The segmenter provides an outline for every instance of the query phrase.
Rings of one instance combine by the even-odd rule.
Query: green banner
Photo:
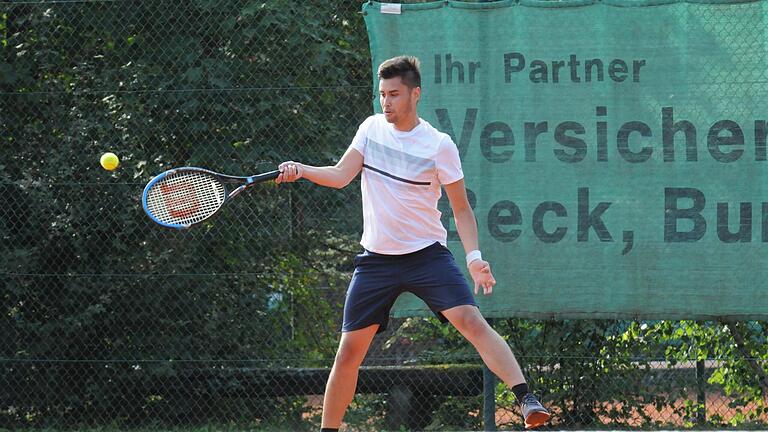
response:
[[[375,88],[378,84],[375,68],[385,59],[402,54],[418,56],[422,66],[421,117],[452,136],[460,151],[469,195],[477,218],[483,255],[491,264],[498,283],[491,297],[476,296],[485,315],[493,317],[567,318],[708,319],[719,318],[768,319],[768,247],[767,127],[768,73],[768,2],[759,2],[557,1],[522,0],[487,3],[439,2],[405,5],[370,2],[363,6],[371,47]],[[447,202],[442,202],[443,222],[449,230],[449,246],[462,264],[464,255]],[[398,316],[423,314],[426,306],[413,296],[402,296],[395,309]]]

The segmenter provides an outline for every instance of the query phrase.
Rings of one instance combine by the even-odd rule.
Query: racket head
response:
[[[202,222],[208,219],[218,212],[228,198],[226,185],[222,182],[217,174],[211,171],[194,167],[182,167],[163,172],[152,179],[145,187],[142,197],[142,203],[144,211],[154,222],[166,227],[178,229],[185,229]]]

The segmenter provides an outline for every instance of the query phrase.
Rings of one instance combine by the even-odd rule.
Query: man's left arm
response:
[[[476,220],[474,214],[467,197],[464,181],[465,180],[461,179],[455,182],[443,185],[445,191],[450,203],[453,213],[456,226],[466,254],[475,256],[479,255],[478,240],[478,232]],[[474,290],[477,294],[479,286],[483,288],[483,292],[487,295],[492,293],[492,289],[496,282],[491,272],[489,263],[481,258],[473,259],[470,257],[471,262],[468,263],[468,268],[475,285]]]

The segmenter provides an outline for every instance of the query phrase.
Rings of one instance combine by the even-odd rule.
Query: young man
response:
[[[340,345],[328,381],[323,404],[322,431],[336,431],[340,426],[345,412],[355,393],[359,368],[375,334],[386,329],[390,310],[397,296],[404,291],[410,291],[420,297],[443,322],[447,320],[475,347],[488,367],[511,388],[520,403],[527,429],[547,422],[550,414],[529,391],[520,367],[506,342],[491,328],[480,313],[466,280],[446,247],[447,233],[441,222],[437,204],[444,187],[452,208],[457,229],[466,253],[466,261],[476,294],[481,286],[485,295],[491,294],[495,281],[488,262],[483,260],[479,251],[476,220],[467,198],[457,147],[448,135],[440,132],[418,116],[417,107],[421,92],[419,62],[416,58],[401,56],[384,61],[378,69],[380,102],[384,113],[371,116],[362,123],[350,146],[335,166],[318,167],[291,161],[280,163],[277,183],[290,182],[303,178],[322,186],[341,188],[348,185],[362,169],[362,195],[364,226],[361,243],[365,251],[355,258],[355,269],[346,297]]]

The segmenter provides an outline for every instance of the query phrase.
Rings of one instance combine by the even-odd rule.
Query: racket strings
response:
[[[226,192],[223,184],[210,174],[198,172],[179,172],[167,176],[153,185],[147,193],[147,207],[149,211],[155,218],[163,223],[185,225],[199,222],[213,215],[222,205],[226,197]]]

